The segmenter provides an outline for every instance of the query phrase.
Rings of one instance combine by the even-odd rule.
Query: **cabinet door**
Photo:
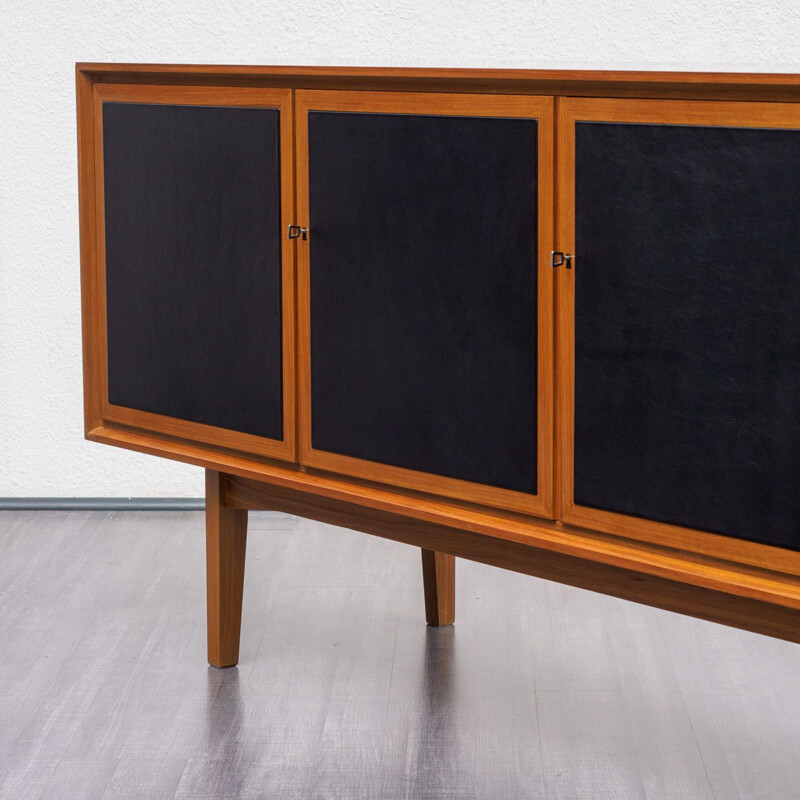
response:
[[[559,248],[574,252],[574,270],[559,274],[559,325],[564,335],[559,368],[561,421],[562,505],[566,522],[742,561],[783,568],[800,562],[792,553],[751,543],[800,549],[800,107],[780,104],[568,99],[559,102]]]
[[[96,383],[104,420],[282,459],[293,459],[295,438],[293,254],[284,234],[293,214],[291,92],[287,90],[143,86],[98,84],[95,88],[96,179],[99,274],[97,324],[102,352]]]
[[[476,503],[548,516],[552,505],[552,411],[553,283],[548,264],[552,238],[552,99],[532,97],[305,91],[297,93],[298,167],[298,216],[311,232],[298,249],[301,461],[308,466]]]

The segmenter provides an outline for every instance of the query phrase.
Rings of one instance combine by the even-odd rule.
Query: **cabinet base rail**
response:
[[[278,511],[375,535],[422,548],[425,611],[428,624],[436,626],[453,623],[455,606],[455,557],[459,557],[714,622],[800,643],[800,608],[779,605],[655,575],[548,550],[543,547],[489,536],[483,533],[441,525],[303,491],[206,469],[207,591],[208,615],[208,661],[218,668],[233,666],[238,662],[248,510]]]

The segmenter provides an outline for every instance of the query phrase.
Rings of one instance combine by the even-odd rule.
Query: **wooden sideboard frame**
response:
[[[86,393],[96,405],[95,415],[106,421],[159,432],[283,460],[294,461],[296,456],[295,272],[294,247],[281,235],[283,439],[277,440],[109,403],[106,300],[102,112],[103,102],[116,102],[179,105],[274,108],[280,111],[281,215],[281,234],[294,219],[294,148],[292,94],[291,90],[241,87],[136,85],[103,83],[93,86],[94,220],[95,245],[93,256],[94,281],[84,296],[84,333],[85,349],[97,353],[92,362],[98,366],[85,371]]]
[[[555,454],[555,514],[568,520],[554,521],[430,493],[431,487],[390,486],[277,460],[275,451],[255,451],[248,442],[224,435],[199,436],[197,430],[136,414],[114,419],[104,416],[103,279],[99,242],[94,91],[133,89],[200,97],[237,90],[325,90],[372,92],[480,93],[486,95],[548,95],[556,97],[556,129],[562,133],[554,149],[562,180],[570,174],[569,142],[563,139],[569,114],[581,108],[580,102],[613,104],[626,98],[646,99],[651,110],[664,100],[725,101],[714,106],[734,113],[738,102],[771,116],[779,103],[800,103],[800,76],[764,74],[545,70],[492,70],[100,64],[76,64],[83,337],[85,438],[206,468],[207,474],[209,660],[218,667],[237,663],[247,509],[276,509],[422,547],[429,623],[452,622],[452,556],[461,557],[800,643],[800,552],[654,523],[644,533],[617,519],[608,524],[571,506],[571,493],[563,490],[563,476],[571,471],[563,439]],[[559,394],[555,407],[556,427],[568,425],[570,409],[564,402],[564,383],[569,380],[567,348],[560,348],[555,357]],[[555,288],[559,335],[568,338],[569,273],[561,269]],[[555,187],[555,202],[562,215],[556,240],[563,251],[573,238],[562,209],[567,197]],[[295,442],[287,441],[285,453],[298,455]],[[296,398],[284,410],[294,415]]]
[[[553,98],[529,96],[371,92],[297,91],[295,102],[297,169],[297,208],[300,225],[309,225],[308,112],[313,111],[396,114],[433,114],[443,116],[537,119],[538,173],[538,230],[537,263],[530,266],[537,271],[538,335],[538,398],[531,398],[537,405],[537,493],[529,494],[342,455],[314,448],[311,440],[310,261],[311,240],[298,243],[298,358],[299,380],[299,458],[301,464],[314,468],[541,517],[552,518],[554,499],[553,467],[554,371],[554,281],[548,255],[554,248],[554,211],[552,205],[554,155]]]

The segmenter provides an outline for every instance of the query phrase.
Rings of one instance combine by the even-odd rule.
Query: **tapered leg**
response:
[[[242,607],[247,529],[247,510],[225,508],[224,475],[215,471],[206,469],[206,523],[208,651],[208,660],[211,665],[220,668],[234,666],[238,662]]]
[[[455,557],[451,555],[426,549],[422,549],[423,580],[427,623],[432,626],[440,626],[452,624],[455,618]]]

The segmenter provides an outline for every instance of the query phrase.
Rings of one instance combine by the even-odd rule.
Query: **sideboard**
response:
[[[426,618],[434,626],[454,620],[455,557],[461,557],[800,643],[800,76],[767,74],[86,64],[76,66],[86,438],[206,468],[208,659],[220,668],[238,661],[248,509],[275,509],[421,547]]]

